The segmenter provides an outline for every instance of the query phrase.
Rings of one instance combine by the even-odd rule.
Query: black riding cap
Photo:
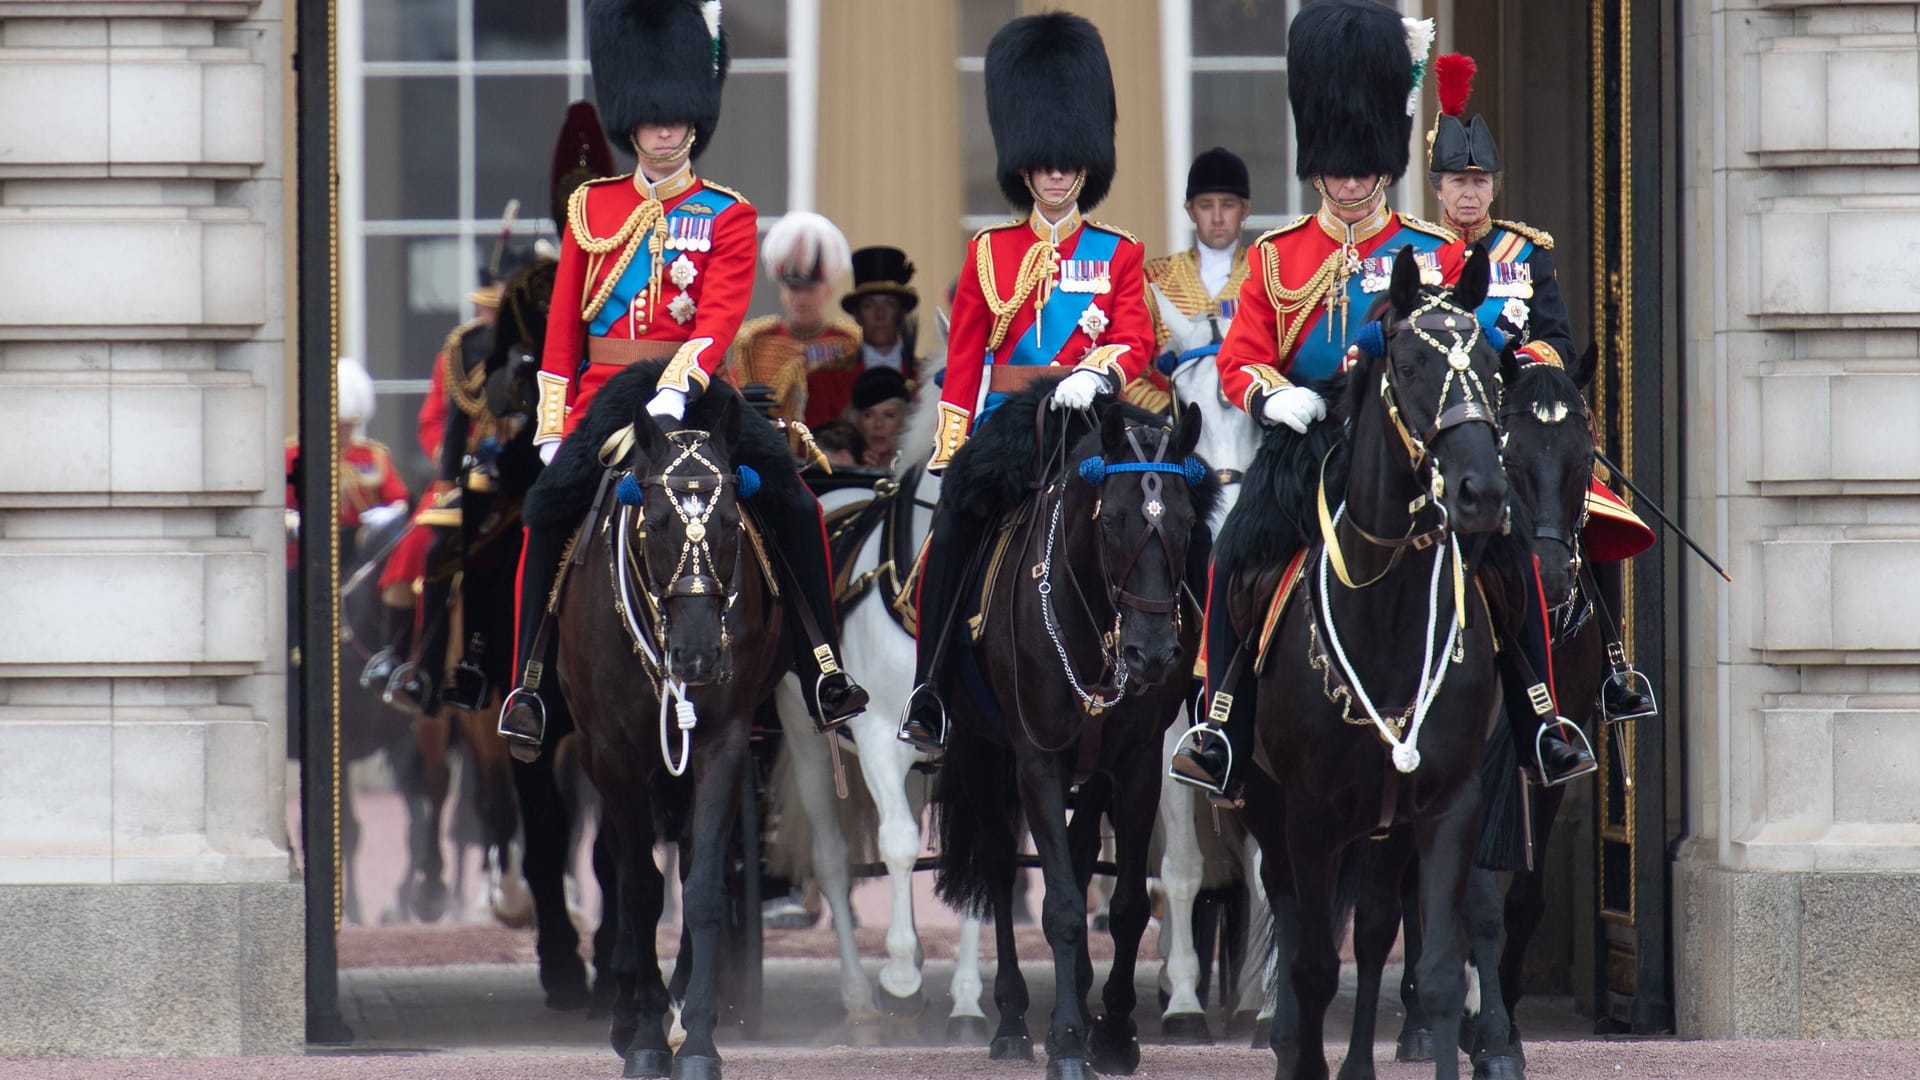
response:
[[[633,130],[641,124],[690,124],[696,136],[692,153],[696,158],[711,141],[720,116],[721,93],[729,62],[726,38],[719,25],[720,0],[589,0],[589,57],[600,111],[610,140],[617,146],[630,148]]]
[[[1287,36],[1288,92],[1295,127],[1297,176],[1304,181],[1319,176],[1352,177],[1384,175],[1397,180],[1408,168],[1412,121],[1407,105],[1414,86],[1413,57],[1401,19],[1394,10],[1372,0],[1323,0],[1303,8],[1294,18]]]
[[[1107,195],[1116,171],[1115,131],[1117,110],[1113,79],[1103,40],[1094,24],[1077,15],[1056,12],[1015,18],[1000,29],[991,40],[984,60],[988,117],[997,152],[997,179],[1004,195],[1017,210],[1030,211],[1034,200],[1023,179],[1023,171],[1058,169],[1065,171],[1085,170],[1086,176],[1078,201],[1081,210],[1091,210]]]
[[[1214,147],[1197,156],[1190,166],[1186,187],[1185,200],[1190,201],[1200,194],[1217,193],[1231,194],[1247,200],[1251,199],[1250,176],[1247,165],[1239,156],[1222,147]]]

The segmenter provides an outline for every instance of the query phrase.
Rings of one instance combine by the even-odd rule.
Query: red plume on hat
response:
[[[1442,114],[1458,118],[1463,116],[1466,104],[1471,94],[1473,78],[1477,70],[1477,65],[1471,57],[1461,53],[1448,53],[1437,58],[1434,65],[1437,93]]]

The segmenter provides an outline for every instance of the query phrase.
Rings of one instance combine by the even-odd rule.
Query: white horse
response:
[[[1271,914],[1260,878],[1260,851],[1232,813],[1213,814],[1202,793],[1172,780],[1162,783],[1159,815],[1162,849],[1160,880],[1166,903],[1159,948],[1165,959],[1158,983],[1166,999],[1162,1022],[1162,1033],[1173,1040],[1212,1042],[1204,1008],[1198,996],[1199,961],[1192,930],[1194,903],[1203,885],[1217,885],[1221,859],[1208,856],[1223,850],[1238,857],[1240,878],[1251,891],[1247,949],[1231,1017],[1271,1018],[1266,992],[1269,965],[1251,962],[1268,951],[1259,946],[1271,935]],[[1215,469],[1230,472],[1212,525],[1216,533],[1240,493],[1239,475],[1250,465],[1260,437],[1254,418],[1225,400],[1214,360],[1215,322],[1222,339],[1230,322],[1225,318],[1184,316],[1156,287],[1151,291],[1170,335],[1169,346],[1179,359],[1169,377],[1176,403],[1198,403],[1204,420],[1196,454]],[[1165,754],[1170,760],[1191,721],[1184,715],[1166,731]],[[1265,1046],[1256,1029],[1256,1047]]]
[[[913,685],[915,642],[891,617],[886,589],[879,582],[861,598],[840,610],[842,660],[870,693],[869,708],[847,724],[856,742],[859,767],[879,813],[878,848],[892,886],[892,907],[886,940],[887,958],[879,970],[880,992],[890,1014],[915,1015],[924,1007],[923,952],[914,922],[913,875],[921,849],[920,817],[926,795],[910,796],[907,782],[914,765],[926,758],[897,738],[899,720]],[[833,804],[835,795],[828,744],[815,734],[796,680],[789,676],[775,694],[782,725],[794,749],[799,791],[813,829],[815,874],[834,915],[842,958],[842,995],[850,1017],[870,1017],[876,1009],[873,991],[863,972],[849,926],[847,847]],[[980,1002],[979,919],[962,917],[951,986],[950,1041],[985,1044],[989,1030]],[[923,365],[919,397],[902,435],[893,477],[900,479],[931,456],[939,395],[931,365]],[[922,471],[916,489],[900,496],[914,499],[913,538],[916,551],[929,531],[940,478]],[[848,580],[876,572],[892,554],[882,549],[882,533],[877,528],[855,556]],[[873,497],[863,489],[829,492],[821,501],[828,514]]]

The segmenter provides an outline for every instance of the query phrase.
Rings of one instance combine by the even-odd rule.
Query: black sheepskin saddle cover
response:
[[[636,413],[654,396],[665,360],[633,364],[606,383],[593,398],[586,418],[562,444],[553,462],[545,469],[526,498],[523,514],[529,528],[573,529],[587,515],[604,468],[597,456],[607,438],[634,421]],[[761,487],[750,503],[781,498],[805,491],[784,435],[742,399],[731,385],[716,379],[689,404],[681,429],[713,430],[719,423],[729,400],[737,402],[741,417],[741,439],[730,464],[751,466],[760,476]]]

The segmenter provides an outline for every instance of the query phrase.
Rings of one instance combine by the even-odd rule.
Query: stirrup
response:
[[[817,675],[813,693],[816,732],[825,733],[841,727],[853,718],[865,712],[868,693],[842,669],[837,667],[832,671],[823,671]],[[852,692],[856,690],[861,701],[859,705],[843,715],[829,718],[822,696],[822,689],[827,680],[835,677],[843,678]]]
[[[1215,805],[1233,808],[1241,801],[1228,795],[1229,779],[1212,782],[1202,777],[1181,771],[1178,767],[1181,752],[1190,748],[1197,754],[1201,751],[1202,743],[1194,736],[1204,734],[1218,740],[1225,749],[1227,761],[1226,777],[1230,778],[1233,772],[1234,758],[1232,744],[1219,729],[1206,721],[1194,723],[1182,737],[1169,761],[1166,775],[1172,780],[1204,792]]]
[[[394,649],[390,646],[381,649],[372,655],[364,666],[359,676],[359,684],[364,689],[372,689],[376,680],[384,685],[393,673]]]
[[[473,711],[483,708],[489,687],[486,675],[479,667],[463,659],[451,672],[448,682],[441,695],[442,701],[457,708]]]
[[[1584,731],[1565,717],[1556,716],[1552,721],[1539,725],[1534,740],[1534,762],[1542,787],[1553,787],[1599,772],[1597,757]],[[1568,740],[1569,744],[1585,749],[1589,763],[1585,768],[1560,777],[1549,777],[1544,766],[1542,755],[1545,736],[1550,728],[1557,729],[1564,740],[1567,732],[1571,731],[1578,741]]]
[[[522,686],[514,689],[504,700],[497,723],[497,733],[508,741],[510,752],[515,759],[530,763],[537,759],[540,753],[547,721],[544,703],[537,692]],[[507,727],[506,718],[524,699],[537,717],[539,732],[533,735]]]
[[[944,702],[929,683],[921,683],[911,691],[903,709],[902,717],[897,734],[898,740],[929,756],[937,756],[944,753],[950,732],[950,721]],[[923,694],[931,695],[939,710],[940,721],[937,742],[931,743],[914,736],[909,722],[914,712],[914,705]]]
[[[1659,710],[1657,698],[1650,681],[1643,673],[1629,665],[1612,669],[1601,689],[1600,702],[1603,719],[1608,724],[1625,723],[1658,715]],[[1623,693],[1638,693],[1646,699],[1648,707],[1642,711],[1615,715],[1608,707],[1606,687],[1617,682]]]
[[[382,695],[383,702],[405,712],[423,714],[427,712],[428,699],[432,697],[431,681],[423,674],[419,673],[418,665],[410,661],[393,670]],[[417,698],[406,691],[405,683],[417,673],[424,685],[422,693]]]

